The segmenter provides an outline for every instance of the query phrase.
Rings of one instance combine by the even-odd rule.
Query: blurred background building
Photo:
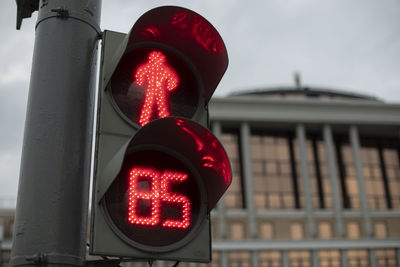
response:
[[[400,266],[400,104],[385,103],[374,97],[318,88],[303,88],[298,81],[296,87],[266,89],[236,93],[224,98],[214,98],[209,106],[212,130],[220,138],[230,158],[233,171],[233,183],[212,213],[213,261],[209,264],[181,263],[177,266],[277,267],[281,266],[302,267],[313,266],[333,267],[340,266]],[[8,260],[11,243],[14,209],[12,203],[0,208],[0,228],[3,232],[2,257],[5,264]],[[171,266],[175,263],[163,262],[156,266]],[[127,266],[147,266],[143,264],[131,263]]]
[[[400,105],[384,103],[373,97],[317,88],[301,88],[298,82],[296,88],[277,88],[239,93],[212,101],[210,108],[213,130],[223,143],[229,155],[233,169],[233,183],[213,214],[213,238],[214,260],[212,266],[400,266],[400,147],[399,143]]]
[[[16,199],[4,198],[0,196],[0,249],[1,247],[0,256],[0,267],[4,267],[8,266],[9,259],[10,257],[10,253],[12,242],[13,227],[14,221],[16,203]]]

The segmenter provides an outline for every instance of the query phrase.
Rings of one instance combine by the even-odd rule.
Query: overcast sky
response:
[[[130,0],[103,0],[101,28],[127,33],[139,16],[148,10],[161,5],[177,5],[189,8],[201,14],[215,26],[223,38],[227,47],[230,61],[227,71],[214,95],[221,96],[243,89],[259,89],[276,86],[290,86],[294,84],[293,73],[300,72],[302,85],[342,90],[375,96],[388,102],[400,102],[400,0],[213,0],[184,0],[180,1]],[[0,25],[2,32],[0,50],[0,199],[16,197],[28,90],[34,39],[34,27],[37,17],[36,11],[31,19],[24,19],[20,32],[15,29],[16,7],[14,0],[0,0]]]

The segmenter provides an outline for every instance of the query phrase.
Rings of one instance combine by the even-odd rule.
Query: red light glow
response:
[[[161,209],[164,202],[176,204],[182,209],[180,220],[166,219],[162,222],[162,227],[186,229],[190,226],[191,205],[190,201],[186,196],[171,192],[171,183],[182,182],[188,178],[188,175],[183,173],[168,171],[161,173],[155,169],[138,167],[134,167],[130,172],[129,183],[128,221],[132,224],[151,226],[154,226],[160,224],[162,213]],[[139,214],[139,206],[140,200],[150,201],[150,215],[148,216]],[[139,183],[144,180],[149,184],[149,188],[140,188]]]
[[[204,145],[204,144],[202,141],[192,130],[185,126],[185,121],[184,121],[180,119],[176,118],[176,124],[180,126],[180,128],[191,136],[195,142],[196,143],[197,151],[201,151],[203,149]]]
[[[196,145],[197,151],[201,153],[201,163],[203,167],[208,168],[214,169],[216,171],[221,173],[225,183],[229,185],[231,181],[231,174],[229,160],[225,157],[220,157],[220,155],[224,155],[223,148],[219,146],[216,138],[210,133],[205,133],[201,137],[198,132],[192,130],[185,120],[175,118],[175,122],[178,127],[190,136]]]
[[[190,15],[186,12],[179,12],[174,15],[171,19],[170,23],[178,27],[180,31],[185,31],[185,33],[189,33],[196,42],[202,46],[207,52],[219,53],[223,51],[223,45],[219,36],[219,35],[209,22],[202,17],[196,14],[190,14]]]
[[[148,57],[148,61],[139,66],[135,74],[135,80],[137,85],[141,86],[146,85],[146,90],[144,102],[140,112],[139,124],[142,126],[150,122],[152,117],[154,108],[156,108],[158,117],[159,118],[170,116],[168,91],[174,90],[179,85],[179,79],[174,69],[167,65],[165,55],[159,51],[152,51]]]
[[[143,29],[142,29],[141,33],[142,35],[150,37],[156,39],[160,38],[160,33],[158,29],[159,28],[157,28],[153,26],[149,26],[147,27]]]

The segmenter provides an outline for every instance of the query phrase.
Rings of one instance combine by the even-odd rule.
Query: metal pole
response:
[[[42,266],[82,266],[85,261],[91,151],[97,53],[98,41],[101,33],[99,28],[101,0],[82,0],[78,1],[62,0],[40,0],[29,94],[21,163],[13,245],[11,257],[11,265]]]

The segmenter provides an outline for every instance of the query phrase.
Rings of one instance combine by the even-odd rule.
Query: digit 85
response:
[[[147,226],[155,226],[161,223],[163,227],[187,229],[190,225],[191,204],[189,199],[183,195],[171,192],[170,184],[185,181],[188,176],[187,174],[173,171],[165,171],[162,173],[155,169],[142,167],[133,167],[129,173],[129,190],[128,213],[128,221],[132,224]],[[161,221],[162,202],[177,204],[181,207],[181,220],[167,219]],[[140,213],[139,204],[148,201],[150,208],[149,214],[144,215]],[[140,186],[140,182],[144,180],[148,183],[148,187],[142,188]]]

